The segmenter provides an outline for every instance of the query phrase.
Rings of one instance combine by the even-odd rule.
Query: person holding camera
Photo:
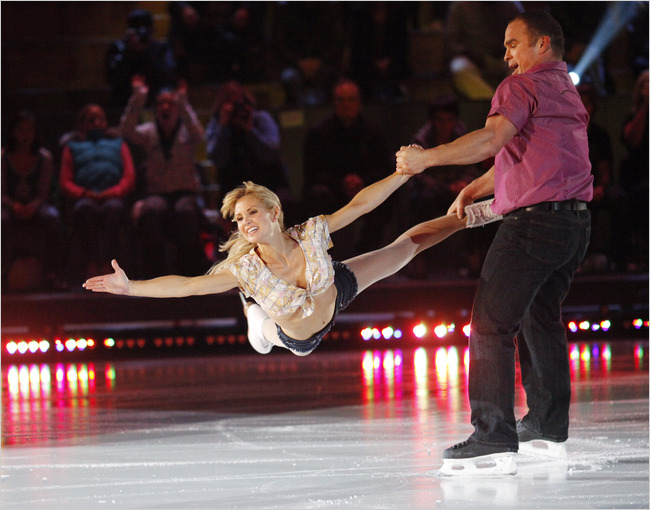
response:
[[[208,155],[216,167],[222,197],[244,181],[251,181],[269,188],[280,196],[285,201],[288,197],[288,181],[285,167],[280,156],[280,129],[269,112],[258,109],[253,94],[240,83],[234,80],[226,83],[219,89],[206,130],[206,146]]]
[[[154,32],[153,17],[149,11],[142,9],[136,9],[131,11],[127,19],[127,26],[124,36],[109,46],[106,57],[106,80],[111,88],[111,106],[123,108],[126,104],[131,94],[131,81],[135,75],[143,76],[148,84],[150,93],[149,104],[161,88],[174,86],[176,79],[176,64],[171,50],[167,42],[156,39]]]

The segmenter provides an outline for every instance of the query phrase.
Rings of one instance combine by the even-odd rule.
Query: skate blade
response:
[[[497,215],[491,210],[490,205],[495,199],[491,199],[489,200],[471,204],[465,207],[465,211],[467,218],[466,228],[474,228],[504,219],[502,215]]]
[[[440,477],[488,477],[509,475],[513,475],[517,473],[516,454],[512,452],[506,452],[473,458],[463,459],[443,459],[443,464],[437,474]]]
[[[567,459],[567,455],[565,443],[558,443],[541,439],[529,441],[519,443],[519,453],[530,455],[547,457],[553,459],[563,460]]]

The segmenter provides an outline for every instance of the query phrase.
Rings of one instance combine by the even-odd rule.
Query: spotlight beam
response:
[[[620,2],[611,2],[596,32],[573,71],[580,77],[598,57],[611,41],[628,22],[635,17],[642,2],[637,1],[631,2],[626,1]]]

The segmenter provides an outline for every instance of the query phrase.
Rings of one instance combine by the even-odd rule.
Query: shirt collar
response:
[[[524,74],[540,72],[548,70],[555,70],[567,72],[567,65],[565,61],[552,60],[539,63],[535,65],[529,69]]]

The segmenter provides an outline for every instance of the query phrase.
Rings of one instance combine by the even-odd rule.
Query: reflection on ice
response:
[[[2,366],[2,510],[53,508],[65,506],[67,510],[101,508],[266,508],[301,509],[340,506],[364,509],[386,508],[415,510],[437,508],[648,508],[648,381],[647,342],[587,343],[570,345],[573,390],[570,433],[565,463],[519,454],[517,460],[518,472],[513,478],[446,480],[435,477],[445,447],[466,438],[471,429],[466,392],[468,361],[467,346],[446,346],[348,352],[318,352],[302,359],[288,354],[220,356],[193,358]],[[518,377],[517,414],[525,412],[525,400]]]

